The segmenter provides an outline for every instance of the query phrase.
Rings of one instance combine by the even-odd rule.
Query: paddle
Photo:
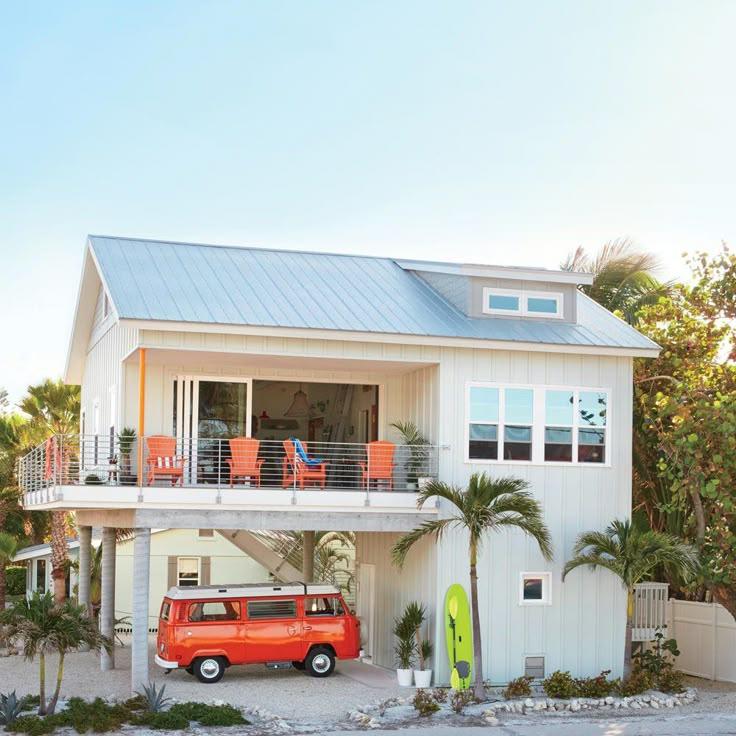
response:
[[[458,602],[457,597],[453,596],[448,602],[449,624],[452,631],[453,643],[453,649],[451,681],[450,684],[453,689],[459,689],[460,680],[460,676],[456,666],[456,636],[455,623],[458,611]]]

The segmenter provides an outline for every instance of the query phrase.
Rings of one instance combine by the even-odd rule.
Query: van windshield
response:
[[[346,614],[339,598],[335,597],[309,597],[305,599],[305,614],[308,616],[341,616]]]

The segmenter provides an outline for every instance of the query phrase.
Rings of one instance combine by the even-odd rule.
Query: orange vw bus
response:
[[[155,662],[168,672],[181,667],[205,684],[220,681],[226,668],[232,665],[262,663],[271,668],[296,667],[315,677],[328,677],[334,669],[336,659],[353,659],[360,655],[360,622],[349,611],[337,587],[326,585],[294,583],[286,585],[258,584],[215,586],[184,586],[171,588],[163,599],[160,614]]]

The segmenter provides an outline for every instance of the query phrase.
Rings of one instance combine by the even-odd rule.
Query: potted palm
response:
[[[134,428],[129,427],[125,427],[117,434],[118,446],[121,458],[121,476],[120,481],[122,485],[134,485],[136,481],[135,477],[131,472],[131,457],[136,438],[136,432]]]
[[[396,643],[394,651],[398,667],[397,671],[398,685],[404,687],[411,687],[413,683],[413,671],[412,667],[415,655],[416,645],[415,634],[411,619],[407,615],[406,610],[401,617],[394,620],[393,632],[396,639]]]
[[[432,670],[427,666],[433,650],[431,640],[422,637],[422,627],[426,621],[426,610],[425,606],[418,602],[411,602],[407,604],[405,611],[405,616],[407,620],[407,625],[411,627],[413,631],[414,641],[414,647],[418,660],[418,669],[414,669],[414,681],[417,688],[426,688],[430,686],[432,674]]]
[[[397,421],[390,424],[401,435],[404,445],[408,448],[409,456],[405,464],[406,472],[406,484],[407,490],[416,490],[426,485],[431,479],[420,475],[427,473],[428,469],[429,449],[428,451],[429,440],[419,429],[414,422],[405,422]]]

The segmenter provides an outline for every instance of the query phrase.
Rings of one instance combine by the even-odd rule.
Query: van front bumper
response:
[[[156,664],[162,668],[171,670],[179,667],[178,663],[173,661],[167,661],[158,656],[157,654],[154,659]]]

